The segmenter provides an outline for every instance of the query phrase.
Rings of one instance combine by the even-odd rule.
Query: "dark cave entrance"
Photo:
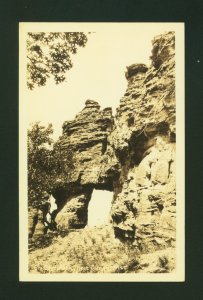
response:
[[[94,189],[88,207],[88,218],[87,225],[90,227],[96,226],[98,225],[109,224],[111,219],[110,214],[113,196],[113,192],[112,192],[105,190],[100,190]]]

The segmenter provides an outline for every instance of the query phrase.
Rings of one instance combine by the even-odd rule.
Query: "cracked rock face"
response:
[[[155,243],[161,240],[162,243],[172,243],[175,239],[175,214],[176,210],[175,183],[175,144],[159,137],[153,146],[149,148],[146,155],[139,164],[129,169],[127,174],[123,180],[122,186],[122,190],[117,196],[112,206],[112,217],[114,226],[119,237],[128,238],[135,238],[139,240],[143,238]]]
[[[61,229],[74,228],[83,228],[86,226],[87,222],[87,210],[89,202],[91,198],[91,190],[88,194],[88,192],[79,194],[75,196],[68,198],[63,208],[60,210],[55,219],[58,225]]]
[[[100,110],[99,104],[95,101],[91,100],[87,100],[85,104],[85,108],[77,115],[73,121],[65,122],[63,126],[63,136],[61,137],[59,142],[62,149],[71,149],[75,155],[73,156],[74,162],[74,172],[72,172],[70,181],[77,182],[80,186],[91,185],[97,185],[102,187],[102,173],[108,173],[112,169],[117,162],[113,160],[113,156],[108,153],[114,153],[108,143],[108,136],[113,127],[114,121],[111,108],[105,108],[104,110]],[[112,190],[112,180],[109,176],[105,183],[106,185],[105,189]]]
[[[175,209],[176,205],[175,188],[175,42],[174,33],[171,32],[157,37],[152,42],[153,46],[151,59],[152,59],[151,67],[148,68],[142,64],[133,65],[127,68],[126,77],[128,80],[128,85],[127,90],[118,107],[115,122],[116,126],[114,130],[110,135],[110,139],[118,159],[122,166],[119,179],[116,184],[118,192],[115,194],[114,201],[112,205],[112,218],[116,233],[118,237],[129,238],[138,240],[143,238],[155,243],[172,243],[175,239]]]
[[[74,168],[66,182],[55,195],[59,210],[56,221],[65,227],[83,228],[87,223],[87,211],[92,192],[94,188],[113,191],[114,195],[111,209],[112,221],[115,230],[115,234],[118,238],[136,240],[146,239],[153,244],[170,245],[175,241],[175,210],[176,206],[175,185],[176,180],[175,167],[175,129],[175,37],[172,31],[154,38],[152,44],[151,67],[141,64],[134,64],[128,67],[125,74],[128,84],[126,92],[121,99],[115,117],[113,117],[111,108],[100,109],[99,104],[93,100],[87,100],[84,109],[78,113],[73,121],[68,121],[63,124],[63,134],[57,142],[63,151],[71,150],[73,154]]]

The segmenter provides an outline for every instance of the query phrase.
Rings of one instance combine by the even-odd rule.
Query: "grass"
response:
[[[33,273],[40,273],[44,274],[49,273],[136,273],[144,270],[142,268],[148,267],[150,263],[145,263],[142,258],[141,260],[142,254],[137,246],[127,243],[122,243],[114,237],[114,233],[112,227],[109,225],[105,225],[101,226],[88,228],[62,233],[49,234],[42,238],[31,242],[31,245],[29,253],[29,271]],[[167,262],[160,258],[155,265],[162,264],[159,269],[163,270],[167,270]],[[156,273],[157,266],[155,270]]]
[[[169,258],[165,255],[161,256],[158,259],[158,261],[157,266],[159,267],[156,272],[157,273],[169,273],[171,271],[172,267],[170,263]]]

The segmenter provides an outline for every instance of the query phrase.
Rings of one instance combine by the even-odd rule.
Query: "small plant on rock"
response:
[[[163,255],[164,256],[160,256],[158,259],[158,264],[157,264],[159,268],[160,269],[156,270],[156,273],[166,273],[170,272],[170,267],[169,260],[167,256]]]

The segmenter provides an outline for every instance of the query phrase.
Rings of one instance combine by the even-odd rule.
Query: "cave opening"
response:
[[[90,228],[91,227],[99,225],[109,224],[111,222],[111,218],[110,213],[113,197],[113,192],[112,192],[105,190],[98,190],[94,189],[92,195],[91,199],[88,206],[88,219],[87,224]]]

